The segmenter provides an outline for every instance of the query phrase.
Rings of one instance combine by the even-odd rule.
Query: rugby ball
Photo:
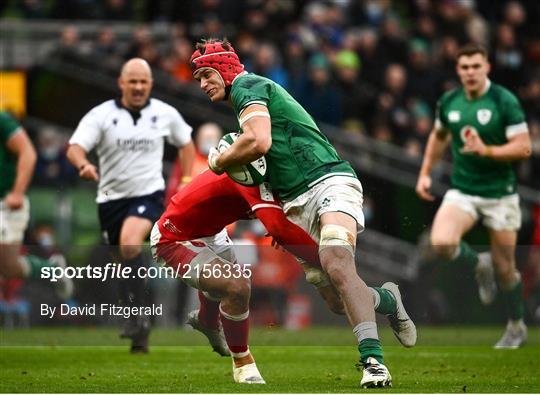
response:
[[[258,159],[246,165],[238,166],[232,166],[226,169],[226,172],[233,181],[245,186],[255,186],[260,184],[264,181],[267,169],[266,161],[264,155]],[[234,132],[222,137],[218,144],[218,149],[220,153],[228,149],[240,135],[240,133]]]

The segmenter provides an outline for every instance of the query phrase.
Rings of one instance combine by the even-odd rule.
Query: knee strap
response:
[[[323,226],[321,230],[321,234],[319,246],[319,253],[326,248],[339,246],[347,249],[354,257],[355,245],[355,236],[346,228],[342,226],[333,224],[329,224]]]

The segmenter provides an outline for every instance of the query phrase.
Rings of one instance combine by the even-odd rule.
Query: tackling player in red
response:
[[[233,378],[240,383],[265,383],[248,348],[249,322],[250,275],[237,264],[232,244],[224,227],[241,219],[259,219],[275,242],[297,257],[309,277],[309,267],[321,270],[317,243],[301,228],[287,219],[280,204],[266,183],[253,187],[247,187],[236,183],[225,174],[219,175],[206,170],[175,195],[164,213],[154,226],[151,236],[152,253],[156,262],[173,267],[187,284],[199,290],[200,309],[189,313],[188,323],[207,337],[215,351],[222,355],[233,355]],[[316,288],[331,310],[338,314],[344,314],[343,303],[332,284],[324,283]],[[387,315],[399,341],[406,346],[411,346],[403,341],[401,333],[392,325],[396,318],[392,311],[386,311],[380,301],[385,295],[380,288],[369,287],[374,296],[375,311]]]
[[[210,171],[205,171],[173,197],[167,209],[154,226],[151,237],[152,252],[155,260],[173,267],[186,283],[199,290],[200,310],[191,313],[188,322],[207,336],[215,350],[222,355],[233,355],[233,379],[240,383],[265,383],[248,348],[249,322],[250,275],[237,264],[232,244],[224,227],[237,220],[259,218],[275,241],[300,258],[320,267],[317,244],[299,227],[286,219],[281,207],[266,183],[256,187],[246,187],[234,182],[225,174],[219,176]]]

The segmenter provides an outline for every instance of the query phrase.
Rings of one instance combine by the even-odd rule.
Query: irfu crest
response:
[[[485,125],[490,121],[492,114],[491,110],[487,109],[479,109],[477,112],[477,118],[479,122],[481,125]]]

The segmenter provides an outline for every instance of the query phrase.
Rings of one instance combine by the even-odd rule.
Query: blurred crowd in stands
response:
[[[409,156],[419,157],[431,128],[437,99],[444,90],[458,86],[453,60],[460,45],[471,41],[483,44],[490,50],[492,80],[509,88],[520,98],[526,111],[534,141],[535,158],[522,169],[521,179],[532,181],[532,186],[540,188],[540,180],[533,181],[532,174],[540,172],[540,53],[540,2],[532,0],[510,1],[466,0],[345,0],[323,1],[261,0],[142,1],[112,0],[62,0],[50,1],[29,0],[18,2],[18,15],[28,18],[95,19],[134,21],[142,22],[134,31],[131,42],[119,42],[110,26],[104,25],[94,37],[81,38],[75,24],[65,27],[54,55],[65,59],[88,54],[115,68],[124,60],[134,56],[145,58],[154,68],[166,71],[180,84],[193,84],[189,61],[195,41],[202,37],[229,37],[247,70],[266,76],[286,87],[318,121],[341,127],[348,133],[366,133],[377,139],[401,145]],[[167,40],[155,40],[148,24],[170,21],[173,27]]]

